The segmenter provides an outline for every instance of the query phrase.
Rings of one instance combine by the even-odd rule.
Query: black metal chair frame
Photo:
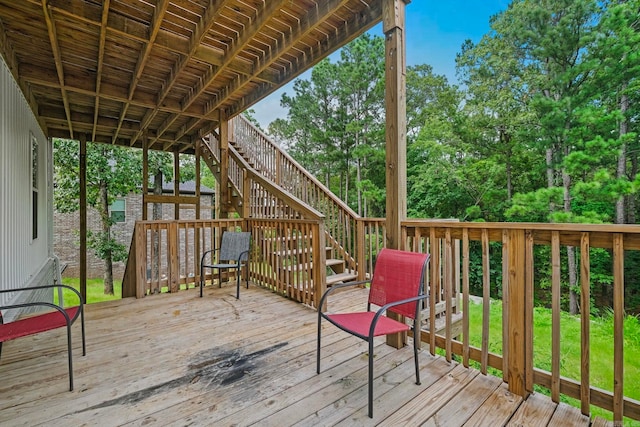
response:
[[[70,286],[59,284],[53,285],[46,285],[24,288],[0,290],[0,294],[54,288],[62,288],[67,289],[75,293],[79,302],[78,309],[73,316],[70,316],[66,309],[62,306],[62,301],[57,305],[50,302],[38,301],[0,306],[0,310],[7,310],[31,307],[48,307],[53,308],[64,316],[67,333],[67,342],[70,392],[74,389],[73,380],[72,351],[72,346],[71,327],[78,317],[80,317],[82,334],[82,346],[83,356],[86,356],[85,328],[84,315],[84,301],[80,293],[75,289]],[[27,321],[31,321],[51,314],[53,312],[49,312],[34,315],[23,320],[20,319],[15,322]],[[40,330],[36,330],[29,332],[19,337],[32,335],[54,329],[63,326],[55,326]],[[0,356],[2,348],[2,341],[0,341]],[[2,316],[0,311],[0,323],[2,323]],[[0,340],[2,336],[0,333]],[[6,326],[10,325],[9,322]],[[75,308],[76,306],[70,307]]]
[[[318,308],[317,351],[317,374],[320,374],[321,332],[321,322],[323,318],[340,329],[365,341],[368,343],[368,416],[373,419],[373,376],[374,346],[375,330],[379,320],[389,308],[408,303],[426,300],[429,298],[429,294],[424,294],[424,268],[430,260],[428,254],[423,267],[418,296],[389,303],[379,308],[376,312],[371,323],[368,335],[363,335],[348,329],[330,319],[322,310],[325,305],[328,296],[337,289],[371,283],[373,277],[369,280],[359,281],[333,285],[322,296]],[[421,384],[420,378],[418,354],[420,343],[420,332],[420,313],[422,304],[416,303],[415,313],[411,329],[414,337],[413,342],[414,360],[416,380],[416,386]],[[371,304],[368,300],[367,305],[367,312],[371,311]]]
[[[247,267],[249,262],[250,240],[250,232],[237,232],[225,231],[222,235],[222,239],[220,247],[203,252],[200,262],[200,297],[203,297],[203,290],[205,279],[204,272],[204,268],[217,269],[219,286],[222,287],[222,271],[237,269],[237,284],[236,299],[239,299],[240,291],[241,271],[243,266]],[[241,248],[228,247],[231,243],[227,240],[225,240],[231,238],[246,239],[246,245]],[[206,256],[217,252],[219,256],[218,263],[205,263]],[[249,288],[248,271],[246,273],[246,287]],[[231,263],[228,261],[235,261],[235,263]]]

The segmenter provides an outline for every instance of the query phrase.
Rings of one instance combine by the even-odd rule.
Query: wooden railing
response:
[[[625,251],[640,251],[640,227],[607,225],[496,223],[462,223],[412,220],[403,222],[404,249],[431,253],[429,278],[431,305],[443,295],[446,303],[456,296],[460,285],[463,317],[461,339],[457,339],[452,331],[452,309],[445,310],[447,326],[443,334],[431,334],[427,331],[422,331],[422,340],[430,344],[431,353],[438,347],[444,350],[446,359],[451,360],[453,354],[460,356],[464,365],[469,366],[470,359],[478,362],[483,373],[490,367],[499,370],[512,392],[525,396],[533,390],[534,384],[548,389],[554,402],[558,402],[561,394],[580,400],[582,413],[590,414],[590,404],[612,411],[616,422],[622,422],[623,415],[636,420],[640,419],[640,402],[623,396],[624,372],[624,309]],[[590,383],[590,357],[595,350],[590,343],[590,281],[591,265],[590,252],[591,248],[603,248],[611,253],[613,264],[614,323],[612,360],[613,382],[606,391]],[[570,245],[577,249],[580,277],[580,331],[581,349],[579,378],[568,378],[561,373],[561,342],[562,331],[560,323],[561,283],[561,251]],[[552,340],[550,353],[551,371],[544,370],[534,365],[534,291],[536,274],[540,276],[543,266],[536,264],[534,247],[546,247],[550,257],[544,264],[550,271],[545,272],[551,279]],[[473,251],[476,246],[482,270],[481,283],[474,283],[482,288],[482,337],[470,336],[469,312],[471,279],[470,260]],[[495,292],[491,271],[501,271],[502,305],[502,334],[498,337],[489,337],[489,319],[490,295]],[[489,341],[501,341],[501,353],[489,351]],[[501,265],[490,265],[496,256],[501,260]],[[455,270],[459,258],[461,267],[460,275]],[[479,345],[471,344],[474,339]]]
[[[133,239],[122,287],[123,297],[141,297],[163,292],[176,292],[200,285],[200,257],[204,251],[219,247],[221,235],[225,231],[250,231],[252,235],[252,245],[249,267],[249,279],[252,284],[264,287],[299,302],[314,306],[326,287],[326,280],[323,257],[324,231],[321,220],[259,220],[224,219],[216,220],[138,221],[135,226]],[[205,280],[211,279],[211,272],[205,271]],[[312,268],[319,264],[323,268]]]
[[[231,139],[241,156],[250,161],[256,171],[272,181],[284,190],[323,214],[325,218],[325,228],[327,235],[327,244],[333,248],[337,256],[345,260],[349,269],[357,271],[356,253],[358,249],[356,236],[357,222],[360,216],[328,189],[269,138],[249,122],[241,116],[237,116],[231,120],[230,130]]]

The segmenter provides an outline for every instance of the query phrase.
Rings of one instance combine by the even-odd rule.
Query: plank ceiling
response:
[[[48,136],[78,139],[82,133],[90,141],[140,147],[146,137],[152,149],[193,153],[195,141],[215,129],[221,117],[233,117],[257,102],[381,20],[383,0],[0,0],[0,51]]]

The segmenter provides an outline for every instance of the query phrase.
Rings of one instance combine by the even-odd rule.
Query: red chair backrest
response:
[[[380,306],[393,302],[417,296],[421,294],[424,273],[429,254],[416,253],[384,248],[380,252],[376,260],[369,296],[369,303]],[[396,306],[389,310],[407,317],[415,319],[416,302]]]

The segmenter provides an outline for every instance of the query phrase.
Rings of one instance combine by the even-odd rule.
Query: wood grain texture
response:
[[[207,287],[203,299],[195,289],[141,299],[131,298],[86,306],[88,356],[75,358],[76,392],[67,392],[65,357],[66,347],[64,331],[54,331],[5,343],[0,369],[0,425],[131,425],[257,425],[266,426],[307,425],[412,425],[472,425],[503,424],[506,420],[535,421],[534,425],[545,425],[551,418],[572,420],[570,425],[588,425],[577,409],[568,407],[554,414],[555,405],[546,397],[535,394],[525,402],[507,391],[499,378],[486,376],[423,350],[420,354],[422,385],[415,385],[411,346],[396,350],[377,340],[375,345],[374,420],[367,418],[366,343],[335,328],[325,327],[323,333],[322,374],[315,374],[316,311],[270,292],[252,286],[236,301],[234,287]],[[327,303],[331,311],[347,311],[362,307],[366,300],[367,289],[356,288],[340,293]],[[74,352],[80,350],[79,331],[77,327],[74,331]]]

